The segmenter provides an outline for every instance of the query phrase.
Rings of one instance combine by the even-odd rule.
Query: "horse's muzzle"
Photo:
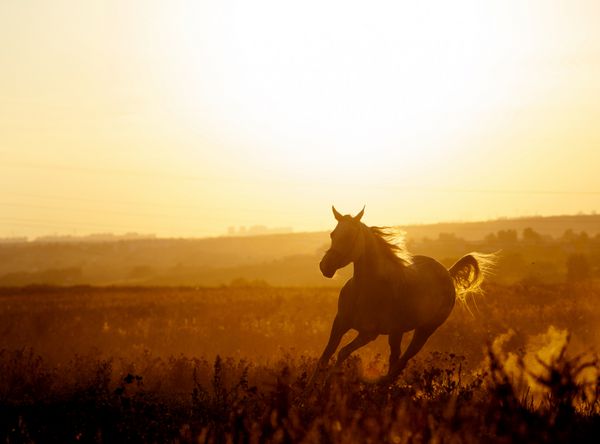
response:
[[[327,257],[324,257],[321,261],[319,265],[321,271],[324,277],[331,278],[335,275],[336,269],[329,264],[330,261],[327,260]]]

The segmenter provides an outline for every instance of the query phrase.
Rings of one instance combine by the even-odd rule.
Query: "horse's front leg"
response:
[[[349,329],[338,314],[336,315],[332,327],[329,339],[327,344],[308,383],[310,387],[314,382],[319,372],[325,368],[331,357],[335,352],[343,336]]]
[[[403,336],[403,332],[394,332],[389,334],[388,341],[390,349],[388,375],[390,375],[400,356],[401,350],[401,344]]]
[[[336,362],[336,367],[340,367],[343,362],[356,350],[361,347],[367,344],[377,338],[378,334],[374,333],[359,332],[356,338],[353,339],[350,343],[345,346],[339,351],[338,356]]]

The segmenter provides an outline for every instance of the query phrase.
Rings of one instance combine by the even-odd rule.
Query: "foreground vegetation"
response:
[[[344,368],[310,390],[306,388],[307,375],[313,368],[314,360],[288,356],[270,365],[257,365],[249,362],[218,358],[213,362],[183,357],[151,360],[145,368],[129,363],[131,371],[115,377],[112,360],[77,357],[65,367],[47,368],[40,358],[26,351],[4,352],[0,356],[4,379],[1,389],[0,435],[5,442],[376,442],[594,442],[600,431],[600,414],[597,383],[585,384],[580,377],[585,370],[599,371],[597,364],[563,357],[554,360],[538,378],[546,396],[538,399],[527,393],[521,393],[495,354],[489,354],[487,371],[469,374],[462,367],[462,357],[451,354],[432,354],[411,365],[395,386],[383,387],[364,383],[360,358],[351,359]]]
[[[415,442],[592,442],[600,431],[599,366],[594,357],[598,338],[600,285],[589,283],[545,285],[524,282],[517,285],[488,285],[486,296],[470,302],[470,311],[459,306],[392,387],[380,387],[364,382],[386,371],[387,345],[385,337],[366,347],[341,370],[321,379],[313,389],[305,386],[324,343],[337,305],[335,289],[236,288],[29,288],[0,290],[0,439],[6,442]]]

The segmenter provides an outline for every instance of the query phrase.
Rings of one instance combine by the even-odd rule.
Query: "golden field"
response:
[[[337,290],[329,288],[298,288],[225,286],[218,288],[27,287],[1,290],[0,401],[3,412],[0,432],[7,442],[68,441],[235,442],[428,442],[501,442],[522,441],[551,442],[592,437],[599,428],[598,377],[600,368],[594,359],[600,337],[599,316],[600,286],[592,281],[568,284],[487,284],[485,295],[471,301],[468,307],[457,305],[448,321],[440,328],[392,387],[379,387],[362,382],[386,370],[387,341],[382,337],[358,352],[342,369],[308,390],[305,384],[326,341],[336,308]]]

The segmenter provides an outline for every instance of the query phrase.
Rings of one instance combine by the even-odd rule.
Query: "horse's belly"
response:
[[[396,328],[401,331],[409,331],[422,326],[431,326],[434,324],[438,324],[444,321],[454,305],[454,290],[451,282],[447,289],[442,285],[436,286],[432,286],[428,283],[420,288],[414,288],[414,290],[397,296],[397,301],[393,304],[390,310],[397,323]]]
[[[428,324],[439,310],[443,295],[421,294],[417,297],[410,297],[413,295],[401,294],[381,295],[376,302],[357,306],[352,318],[352,328],[361,331],[379,334],[388,334],[399,331],[404,332],[413,330],[421,325]]]
[[[391,332],[400,330],[405,331],[411,330],[415,328],[410,319],[410,311],[401,303],[395,303],[392,297],[380,297],[376,304],[371,303],[367,304],[359,304],[352,317],[352,328],[361,331],[379,334],[390,334]]]

